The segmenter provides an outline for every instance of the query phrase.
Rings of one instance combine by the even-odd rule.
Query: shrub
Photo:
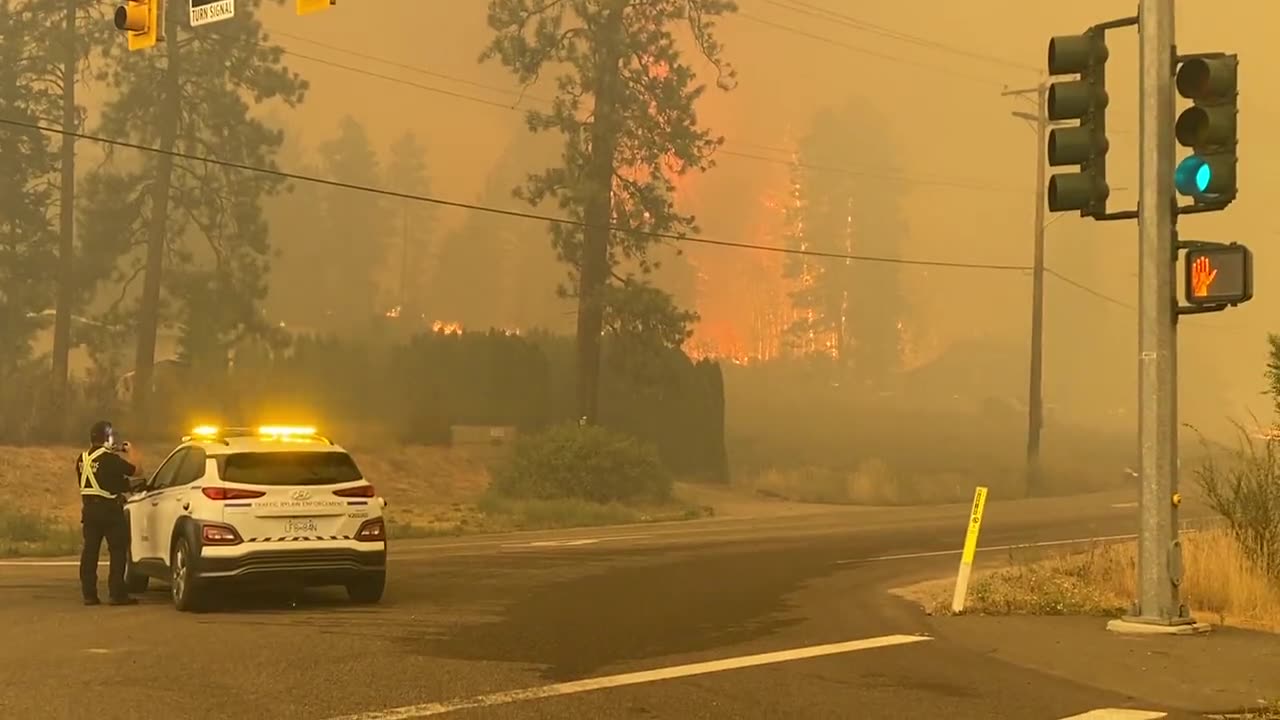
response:
[[[510,455],[494,469],[491,489],[501,495],[513,498],[543,500],[574,498],[599,503],[634,501],[666,502],[671,498],[672,480],[654,448],[632,437],[599,427],[580,427],[570,423],[517,439]]]
[[[1248,558],[1259,566],[1268,576],[1280,580],[1280,455],[1276,452],[1280,439],[1271,436],[1256,442],[1244,427],[1236,425],[1242,437],[1239,447],[1233,451],[1229,462],[1221,463],[1210,453],[1207,458],[1196,470],[1195,476],[1211,508],[1223,517]]]

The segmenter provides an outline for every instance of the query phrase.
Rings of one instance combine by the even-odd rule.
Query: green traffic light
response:
[[[1187,196],[1201,196],[1206,195],[1213,179],[1212,166],[1204,159],[1196,155],[1191,155],[1180,162],[1175,170],[1175,188],[1181,194]]]

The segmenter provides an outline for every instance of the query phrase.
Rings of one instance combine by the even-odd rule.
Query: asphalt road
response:
[[[193,615],[174,612],[163,589],[146,594],[140,607],[81,607],[73,566],[0,563],[0,718],[82,718],[382,720],[440,715],[449,718],[745,718],[923,718],[1055,720],[1097,709],[1132,706],[1129,698],[1076,685],[980,655],[926,634],[929,626],[919,612],[884,590],[953,570],[969,513],[966,505],[941,508],[850,510],[775,519],[743,519],[394,543],[388,597],[376,608],[351,607],[340,592],[317,591],[301,596],[229,596],[210,614]],[[981,543],[986,548],[1128,534],[1136,527],[1135,509],[1125,493],[1064,499],[989,503]]]

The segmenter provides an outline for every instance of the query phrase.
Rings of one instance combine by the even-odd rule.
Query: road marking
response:
[[[1127,502],[1125,503],[1116,503],[1111,505],[1112,508],[1133,508],[1138,506],[1138,502]]]
[[[0,561],[0,566],[24,567],[79,567],[79,561]],[[99,561],[98,566],[107,566],[109,562],[103,561]]]
[[[1123,535],[1103,536],[1007,545],[980,547],[975,551],[979,552],[1000,551],[1028,548],[1047,547],[1086,543],[1137,539],[1139,535],[1133,534]],[[958,555],[962,553],[962,549],[880,556],[865,558],[841,560],[835,564],[863,563]]]
[[[1089,711],[1085,713],[1064,718],[1060,720],[1156,720],[1167,717],[1167,713],[1156,711],[1129,709],[1104,708]]]
[[[845,642],[798,648],[781,651],[588,679],[537,687],[495,693],[468,698],[393,708],[338,717],[330,720],[404,720],[444,714],[466,709],[482,708],[632,685],[655,682],[726,671],[931,640],[928,636],[890,635]]]
[[[526,547],[566,547],[588,545],[608,541],[628,540],[646,538],[651,535],[631,535],[629,536],[616,536],[538,541],[533,542],[501,545],[505,548]]]

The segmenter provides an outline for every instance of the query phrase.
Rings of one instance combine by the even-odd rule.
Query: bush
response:
[[[545,500],[573,498],[599,503],[634,501],[665,502],[671,499],[673,482],[654,448],[632,437],[599,427],[580,427],[571,423],[552,427],[544,432],[519,438],[508,457],[494,469],[491,490],[503,496],[522,499]]]
[[[1223,517],[1248,559],[1257,564],[1269,577],[1280,580],[1280,455],[1276,452],[1280,439],[1271,436],[1256,443],[1246,429],[1237,425],[1242,438],[1239,447],[1233,451],[1230,463],[1219,463],[1211,453],[1196,471],[1196,479],[1212,509]]]

